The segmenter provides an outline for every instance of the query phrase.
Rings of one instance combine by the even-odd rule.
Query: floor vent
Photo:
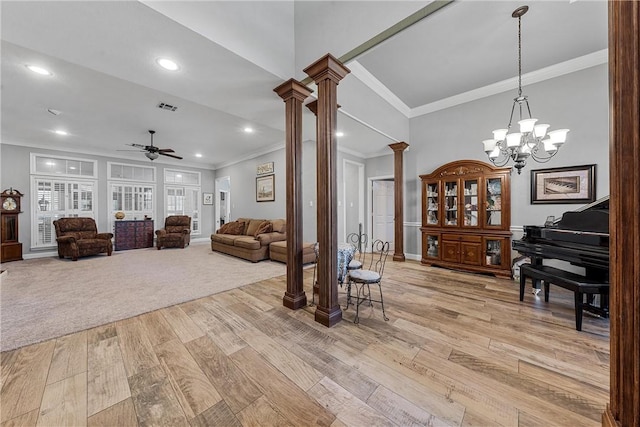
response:
[[[161,102],[162,103],[158,104],[158,108],[165,110],[172,111],[176,111],[178,107],[176,106],[172,106],[172,105]]]

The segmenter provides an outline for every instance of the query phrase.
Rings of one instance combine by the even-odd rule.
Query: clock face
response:
[[[6,210],[14,210],[17,208],[17,204],[15,200],[11,197],[7,197],[4,201],[2,205],[3,209]]]

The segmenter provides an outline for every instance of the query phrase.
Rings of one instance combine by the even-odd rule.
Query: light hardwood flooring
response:
[[[313,426],[445,425],[458,426],[597,426],[609,395],[609,320],[585,315],[582,333],[574,329],[573,294],[552,285],[549,304],[527,291],[524,303],[519,303],[517,282],[423,266],[416,262],[389,263],[382,283],[388,322],[383,321],[379,305],[362,306],[360,325],[353,324],[354,307],[343,312],[344,321],[329,329],[313,321],[313,307],[292,311],[281,306],[286,278],[276,278],[1,354],[1,426],[100,426],[154,425],[171,426]],[[305,286],[310,301],[312,269],[306,269]]]

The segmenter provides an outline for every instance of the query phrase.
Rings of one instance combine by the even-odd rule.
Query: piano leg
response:
[[[542,281],[539,279],[532,279],[532,293],[537,296],[538,296],[541,291],[542,285]],[[541,257],[535,256],[531,256],[531,264],[535,266],[543,265],[543,258]]]

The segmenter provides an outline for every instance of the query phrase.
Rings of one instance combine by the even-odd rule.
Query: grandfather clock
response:
[[[19,222],[18,216],[21,212],[21,198],[23,195],[18,191],[11,188],[0,193],[0,209],[1,247],[0,262],[6,262],[18,260],[22,260],[22,243],[18,242]]]

